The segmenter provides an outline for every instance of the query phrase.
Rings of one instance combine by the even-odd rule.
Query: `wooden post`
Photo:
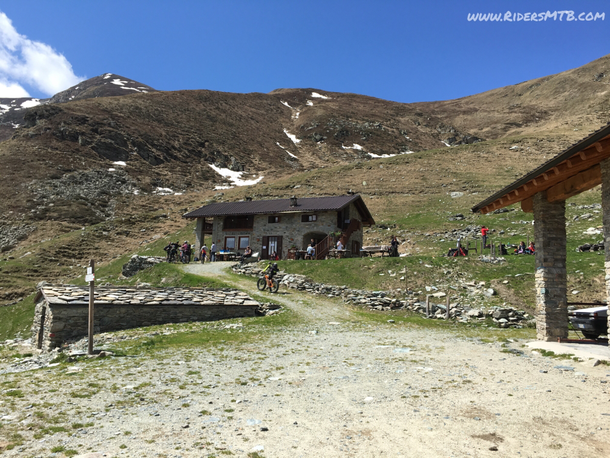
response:
[[[449,320],[450,316],[450,299],[449,295],[447,295],[446,302],[446,320]]]
[[[430,307],[429,305],[430,299],[430,295],[427,295],[426,298],[426,318],[429,318]]]
[[[89,281],[89,302],[88,325],[88,354],[91,355],[93,354],[93,346],[94,324],[94,271],[95,265],[94,260],[90,260],[90,264],[87,273],[86,280]]]

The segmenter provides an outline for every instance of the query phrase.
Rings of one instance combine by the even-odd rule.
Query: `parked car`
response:
[[[568,313],[569,319],[575,329],[579,330],[587,338],[592,339],[596,339],[603,335],[607,336],[608,332],[608,305],[604,306],[598,306],[589,308],[570,311]]]

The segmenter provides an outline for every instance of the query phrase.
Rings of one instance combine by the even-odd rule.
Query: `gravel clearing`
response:
[[[0,455],[10,457],[59,457],[77,453],[92,457],[199,457],[231,455],[241,457],[397,457],[488,457],[560,457],[567,456],[598,457],[610,455],[610,367],[547,357],[526,347],[524,341],[502,342],[470,336],[469,332],[424,329],[399,321],[376,320],[339,301],[283,289],[271,299],[287,308],[281,315],[223,322],[167,326],[144,331],[112,333],[113,339],[133,348],[142,348],[141,341],[128,339],[184,329],[208,329],[226,333],[227,341],[201,347],[184,347],[143,352],[126,350],[128,357],[84,358],[52,367],[0,376]],[[223,279],[253,291],[253,280],[227,277]],[[207,275],[225,275],[215,263]],[[0,359],[0,373],[15,361]],[[207,268],[193,265],[186,268],[196,273]]]

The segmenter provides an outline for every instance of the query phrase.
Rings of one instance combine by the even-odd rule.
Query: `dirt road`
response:
[[[1,456],[48,456],[53,447],[124,457],[190,457],[230,455],[244,457],[563,457],[574,456],[595,458],[610,455],[610,366],[545,357],[518,342],[491,342],[451,333],[376,320],[337,301],[281,289],[273,299],[286,307],[286,316],[266,317],[266,329],[256,320],[233,320],[226,328],[226,333],[241,333],[245,341],[239,345],[225,344],[202,348],[160,351],[151,357],[111,358],[44,371],[6,376],[0,397],[0,448],[17,427],[24,442]],[[186,267],[190,272],[223,277],[220,263],[208,266],[192,265]],[[36,421],[63,426],[67,430],[35,437]],[[252,279],[222,279],[251,291]],[[9,387],[24,396],[7,396]],[[272,319],[285,320],[285,324],[273,326]]]

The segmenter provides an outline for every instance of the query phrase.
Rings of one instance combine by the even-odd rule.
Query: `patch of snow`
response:
[[[348,147],[342,146],[343,149],[350,149],[361,150],[363,149],[362,146],[359,145],[354,143],[352,147]]]
[[[111,172],[115,171],[117,169],[113,168],[109,168],[108,171]]]
[[[114,74],[110,73],[108,73],[104,75],[103,79],[107,79],[109,78]]]
[[[141,90],[134,87],[126,87],[122,86],[121,89],[130,90],[132,90],[138,92],[144,92],[142,91]]]
[[[28,108],[40,105],[41,103],[39,99],[36,98],[34,99],[24,101],[21,105],[22,108]]]
[[[288,129],[284,129],[284,133],[290,138],[295,145],[301,142],[302,141],[295,136],[296,135],[291,134],[286,130]]]
[[[2,113],[7,111],[10,110],[10,106],[8,105],[6,105],[0,104],[0,112],[2,112]]]
[[[216,186],[215,185],[214,190],[220,190],[233,189],[233,186]]]
[[[385,154],[379,155],[372,153],[366,153],[372,158],[387,158],[394,157],[399,155],[408,154],[412,154],[415,152],[413,151],[404,151],[406,152],[401,152],[397,154]]]
[[[298,159],[298,157],[291,153],[285,148],[278,143],[280,142],[276,142],[277,145],[284,150],[287,154],[296,159]]]
[[[11,123],[14,129],[18,128],[20,125],[21,124]]]
[[[162,195],[167,195],[174,194],[174,192],[172,189],[168,188],[157,187],[153,192],[153,194]]]
[[[450,147],[451,145],[446,142],[447,141],[442,141],[442,142],[445,146]]]
[[[118,78],[111,80],[111,83],[116,85],[123,86],[126,82],[127,81],[122,81]]]
[[[184,194],[181,192],[176,192],[178,193],[174,193],[174,195],[179,196]]]
[[[294,118],[297,119],[299,118],[300,112],[298,111],[294,114]]]
[[[316,98],[329,99],[329,97],[323,95],[316,92],[312,92],[311,95],[311,97]]]
[[[139,189],[138,191],[137,189],[133,191],[134,196],[135,195],[139,195]]]
[[[234,186],[247,186],[256,184],[261,181],[264,177],[263,176],[253,179],[245,180],[241,177],[244,172],[239,172],[233,171],[227,168],[222,168],[215,166],[212,164],[208,164],[212,169],[222,176],[232,181]]]
[[[313,106],[313,102],[309,100],[307,100],[306,104],[309,106]]]
[[[293,108],[287,103],[288,102],[283,101],[281,101],[282,104],[291,109]]]
[[[126,166],[126,163],[123,161],[114,161],[113,164],[115,165],[122,166]]]

